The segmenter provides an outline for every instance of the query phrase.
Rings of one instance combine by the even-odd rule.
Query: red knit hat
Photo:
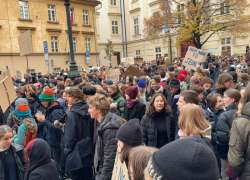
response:
[[[20,112],[25,112],[29,111],[29,106],[26,104],[22,104],[18,106],[17,110]]]
[[[136,98],[138,94],[138,90],[137,86],[131,86],[133,87],[128,87],[130,88],[126,89],[126,94],[132,99],[136,99]]]
[[[178,79],[182,82],[183,82],[185,78],[184,79],[184,75],[178,75],[177,78]]]
[[[166,84],[164,82],[160,82],[159,85],[161,85],[165,90],[166,88]]]
[[[183,70],[182,69],[181,74],[185,75],[189,75],[188,74],[187,70]]]

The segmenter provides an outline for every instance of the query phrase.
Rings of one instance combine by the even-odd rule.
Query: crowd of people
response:
[[[238,179],[243,180],[250,179],[250,110],[250,89],[249,76],[246,70],[248,60],[241,57],[215,58],[209,56],[206,63],[197,65],[196,71],[182,65],[182,59],[175,58],[172,64],[165,64],[164,58],[153,63],[147,62],[132,65],[140,71],[139,76],[123,75],[128,67],[102,67],[89,72],[81,71],[80,76],[70,80],[67,72],[55,73],[51,75],[42,75],[41,73],[25,75],[24,79],[13,79],[17,97],[8,110],[8,114],[1,112],[0,117],[8,121],[1,121],[0,132],[0,180],[55,180],[62,179],[85,180],[111,180],[116,155],[118,152],[121,163],[125,163],[128,170],[128,175],[131,180],[184,180],[220,180]],[[120,72],[120,79],[117,83],[106,79],[105,69],[119,68]]]

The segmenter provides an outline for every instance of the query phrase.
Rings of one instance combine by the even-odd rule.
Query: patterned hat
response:
[[[21,118],[30,117],[31,113],[31,111],[28,105],[26,104],[20,104],[17,109],[15,109],[17,117]]]
[[[56,98],[55,97],[54,93],[52,89],[46,89],[46,91],[45,89],[41,95],[40,95],[39,99],[42,101],[52,101]]]

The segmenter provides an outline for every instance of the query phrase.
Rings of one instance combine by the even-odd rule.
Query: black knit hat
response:
[[[122,126],[121,126],[117,132],[117,134],[116,136],[118,140],[122,141],[122,142],[127,144],[133,146],[141,145],[142,143],[142,131],[139,119],[132,119],[128,121]]]
[[[148,163],[147,168],[151,177],[155,180],[200,180],[215,180],[219,179],[219,173],[215,156],[213,151],[204,141],[204,140],[197,136],[188,137],[183,139],[177,140],[164,146],[154,154]]]

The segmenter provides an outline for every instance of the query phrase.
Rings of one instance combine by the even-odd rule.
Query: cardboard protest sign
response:
[[[134,76],[138,76],[140,73],[140,71],[136,68],[134,66],[130,65],[126,71],[124,73],[125,76],[131,75]]]
[[[22,79],[22,75],[20,71],[16,70],[16,78],[18,79]]]
[[[19,36],[18,39],[20,52],[20,56],[23,56],[29,54],[33,52],[32,45],[32,41],[30,31],[31,30],[27,31]]]
[[[13,101],[17,98],[13,83],[11,75],[9,70],[6,70],[0,77],[0,90],[1,98],[0,105],[1,107],[3,112],[5,112]]]
[[[134,64],[134,57],[127,57],[125,58],[121,58],[121,62],[124,62],[129,61],[131,63],[129,64]]]
[[[112,67],[114,67],[118,66],[117,61],[117,56],[111,56],[111,63]]]
[[[127,66],[131,64],[129,60],[127,60],[124,62],[124,66]]]
[[[135,64],[142,64],[143,62],[143,58],[135,58],[134,61]]]
[[[129,180],[128,171],[127,167],[126,166],[125,162],[123,163],[121,163],[120,156],[117,152],[112,174],[112,179],[110,180]]]
[[[106,75],[106,80],[112,80],[114,84],[119,81],[120,70],[118,69],[113,69],[109,70],[109,71]]]
[[[201,64],[199,63],[204,62],[206,61],[207,54],[209,54],[205,51],[200,49],[194,48],[196,47],[189,46],[188,50],[182,64],[183,65],[190,68],[191,69],[192,69],[196,71],[197,69],[197,64]]]
[[[171,64],[171,60],[168,58],[165,59],[165,64]]]

